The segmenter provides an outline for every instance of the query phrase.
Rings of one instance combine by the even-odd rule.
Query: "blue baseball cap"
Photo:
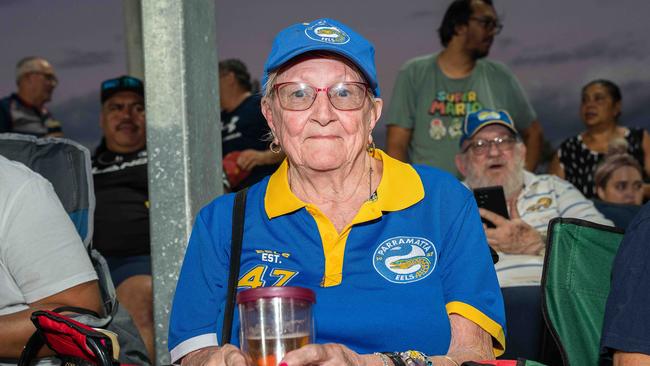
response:
[[[312,51],[329,51],[343,56],[353,62],[363,73],[376,97],[380,97],[380,91],[376,75],[376,68],[374,60],[374,47],[369,41],[347,26],[335,20],[325,18],[321,18],[308,23],[300,23],[292,25],[279,32],[274,40],[272,48],[264,67],[264,73],[261,85],[266,85],[270,73],[297,56]]]
[[[468,139],[472,138],[479,130],[487,126],[495,124],[499,124],[504,126],[514,133],[517,137],[519,134],[515,127],[513,120],[505,110],[480,109],[481,110],[467,114],[462,127],[462,134],[460,140],[460,147]]]

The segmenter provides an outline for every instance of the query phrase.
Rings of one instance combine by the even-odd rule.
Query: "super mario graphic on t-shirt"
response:
[[[430,123],[429,134],[432,139],[437,140],[447,137],[450,139],[457,139],[461,134],[461,127],[465,116],[469,113],[475,112],[483,108],[482,102],[478,101],[477,93],[473,90],[463,92],[455,92],[439,91],[429,107],[428,114],[435,116]]]

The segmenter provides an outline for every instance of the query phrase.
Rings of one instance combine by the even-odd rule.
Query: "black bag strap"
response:
[[[30,337],[23,350],[17,363],[17,366],[27,366],[35,359],[37,354],[41,348],[46,344],[39,330],[37,329]]]
[[[246,196],[248,187],[236,193],[233,209],[231,246],[229,274],[227,294],[223,326],[221,336],[221,345],[229,344],[232,330],[232,325],[234,313],[236,291],[240,268],[240,261],[242,245],[244,226],[245,210]]]

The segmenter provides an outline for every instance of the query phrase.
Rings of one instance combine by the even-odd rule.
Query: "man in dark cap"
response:
[[[93,156],[93,172],[96,201],[94,236],[94,246],[106,257],[119,301],[131,315],[144,341],[150,356],[153,356],[153,322],[148,189],[144,88],[141,80],[128,76],[121,77],[104,81],[101,86],[101,109],[100,126],[103,132],[103,137]]]

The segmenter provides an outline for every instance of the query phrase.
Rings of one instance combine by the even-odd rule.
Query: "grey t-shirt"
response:
[[[503,64],[485,59],[478,60],[474,69],[468,77],[460,79],[451,79],[444,75],[437,64],[438,54],[432,54],[413,59],[405,63],[398,74],[388,112],[387,124],[412,129],[412,136],[409,146],[409,156],[412,163],[422,164],[438,167],[458,176],[453,157],[458,151],[462,124],[466,114],[483,108],[504,109],[510,114],[519,130],[525,129],[536,119],[536,115],[516,77]]]

